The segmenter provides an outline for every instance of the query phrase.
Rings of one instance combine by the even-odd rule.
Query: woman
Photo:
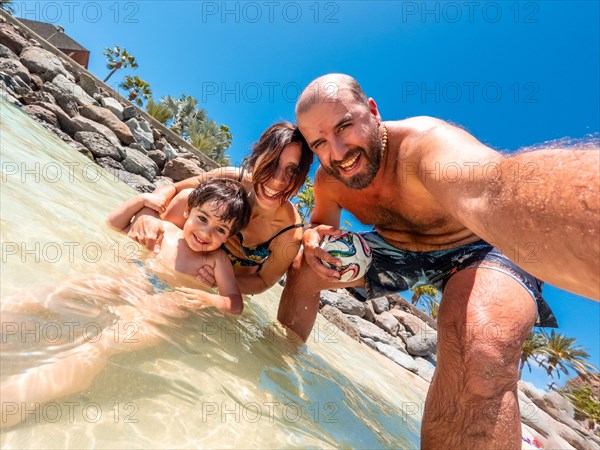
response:
[[[229,239],[222,247],[231,260],[241,292],[245,294],[254,294],[262,292],[274,285],[284,274],[299,251],[303,232],[301,218],[289,199],[298,192],[305,180],[312,162],[313,154],[295,125],[288,122],[281,122],[273,125],[262,134],[246,163],[247,168],[220,168],[174,184],[158,188],[153,194],[156,202],[164,204],[161,218],[182,227],[184,222],[183,212],[190,192],[200,182],[215,177],[221,177],[239,180],[247,190],[252,209],[250,224],[241,232]],[[153,242],[153,238],[161,233],[161,224],[145,215],[136,220],[132,226],[129,236],[142,243]],[[198,279],[209,285],[214,286],[214,275],[207,267],[199,270]]]

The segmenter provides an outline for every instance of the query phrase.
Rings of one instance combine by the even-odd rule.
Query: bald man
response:
[[[277,319],[306,341],[317,315],[320,290],[363,285],[371,298],[429,283],[444,291],[439,311],[437,367],[427,398],[422,426],[422,448],[441,449],[521,448],[521,428],[517,397],[518,365],[522,344],[534,325],[557,326],[555,318],[541,294],[541,279],[585,296],[599,299],[600,269],[598,194],[598,152],[550,149],[507,157],[484,145],[464,130],[438,119],[424,116],[383,123],[374,100],[366,97],[356,80],[344,74],[330,74],[314,80],[302,93],[295,109],[299,128],[321,163],[314,181],[315,206],[310,225],[304,236],[304,255],[290,268]],[[363,223],[374,225],[374,231],[363,235],[373,250],[373,263],[364,279],[350,283],[340,283],[338,272],[321,264],[320,259],[334,263],[338,261],[317,246],[325,234],[339,234],[341,209],[349,211]]]

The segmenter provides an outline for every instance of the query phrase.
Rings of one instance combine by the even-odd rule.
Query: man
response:
[[[422,427],[422,448],[520,448],[521,439],[517,392],[517,370],[521,346],[539,316],[540,325],[556,326],[556,321],[540,293],[541,283],[522,269],[556,285],[593,298],[599,298],[598,152],[592,151],[546,150],[506,157],[489,148],[460,128],[427,116],[383,123],[374,100],[366,97],[357,82],[347,75],[331,74],[316,79],[302,92],[296,107],[297,125],[321,163],[314,180],[315,207],[309,228],[304,235],[304,255],[290,269],[278,313],[281,322],[306,340],[314,323],[321,289],[366,285],[370,298],[387,291],[401,291],[420,284],[433,284],[444,290],[438,318],[438,364],[427,398]],[[324,234],[338,234],[341,209],[349,211],[363,223],[375,225],[376,232],[365,235],[375,259],[364,281],[340,283],[337,272],[322,265],[319,260],[337,261],[317,246]],[[500,252],[511,256],[516,265]]]

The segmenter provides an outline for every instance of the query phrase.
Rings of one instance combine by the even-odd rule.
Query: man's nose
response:
[[[331,142],[331,160],[336,161],[342,161],[346,156],[348,149],[348,147],[343,140],[336,136]]]

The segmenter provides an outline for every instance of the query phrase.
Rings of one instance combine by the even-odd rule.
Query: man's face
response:
[[[310,107],[307,111],[298,115],[297,119],[299,128],[312,150],[316,155],[325,171],[347,186],[352,189],[363,189],[367,187],[376,175],[380,166],[382,145],[379,130],[377,113],[372,111],[368,105],[358,102],[349,90],[342,90],[338,94],[336,99],[326,98]]]

